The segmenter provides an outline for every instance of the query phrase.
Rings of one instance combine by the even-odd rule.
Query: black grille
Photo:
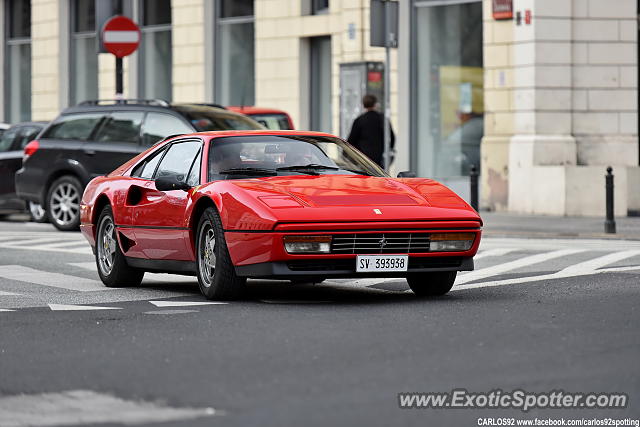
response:
[[[429,233],[354,233],[350,234],[338,234],[332,236],[331,253],[338,254],[376,254],[399,253],[422,253],[429,252],[430,244],[430,237]]]

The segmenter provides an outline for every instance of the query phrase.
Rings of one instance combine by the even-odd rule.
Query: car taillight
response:
[[[39,149],[39,143],[37,140],[33,140],[26,145],[24,149],[23,162],[23,163],[32,155]]]

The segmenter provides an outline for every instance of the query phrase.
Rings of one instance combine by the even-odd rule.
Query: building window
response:
[[[302,0],[302,15],[312,15],[323,14],[328,13],[329,7],[329,0]]]
[[[472,2],[447,4],[440,1],[415,7],[413,16],[412,63],[412,146],[412,168],[421,176],[435,177],[446,181],[453,185],[454,178],[468,175],[471,164],[479,168],[480,154],[480,143],[483,136],[484,114],[483,81],[482,2]]]
[[[309,39],[310,75],[310,94],[309,98],[310,128],[315,131],[332,132],[332,92],[331,63],[332,59],[331,52],[331,36],[324,36],[322,37],[313,37]]]
[[[70,101],[71,105],[87,100],[98,98],[98,69],[97,40],[95,24],[95,0],[72,0],[71,5],[71,29],[70,70],[72,76],[70,80]]]
[[[142,0],[141,5],[141,25],[142,38],[140,46],[139,65],[139,93],[141,98],[156,98],[171,101],[172,97],[172,46],[171,23],[171,0]]]
[[[5,103],[6,107],[5,120],[12,123],[30,120],[31,116],[31,5],[30,0],[12,0],[4,3],[8,6],[5,10],[7,18],[7,27],[5,55],[7,78],[5,84]]]
[[[254,104],[255,90],[254,65],[254,17],[253,0],[218,0],[217,5],[217,13],[215,61],[215,101],[224,105],[237,105],[241,106]]]

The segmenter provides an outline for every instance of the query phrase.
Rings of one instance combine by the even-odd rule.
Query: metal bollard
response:
[[[614,176],[612,173],[612,168],[610,165],[607,169],[607,175],[605,176],[606,200],[606,212],[605,229],[605,233],[616,233],[616,225],[614,217]]]
[[[479,210],[478,203],[478,172],[475,165],[471,165],[470,170],[470,203],[473,208],[477,211]]]

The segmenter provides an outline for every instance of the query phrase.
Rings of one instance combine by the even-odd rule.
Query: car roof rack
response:
[[[84,106],[115,105],[152,105],[164,107],[168,107],[171,105],[166,100],[160,99],[137,99],[133,98],[131,99],[109,99],[87,100],[81,102],[76,105],[80,106]]]

